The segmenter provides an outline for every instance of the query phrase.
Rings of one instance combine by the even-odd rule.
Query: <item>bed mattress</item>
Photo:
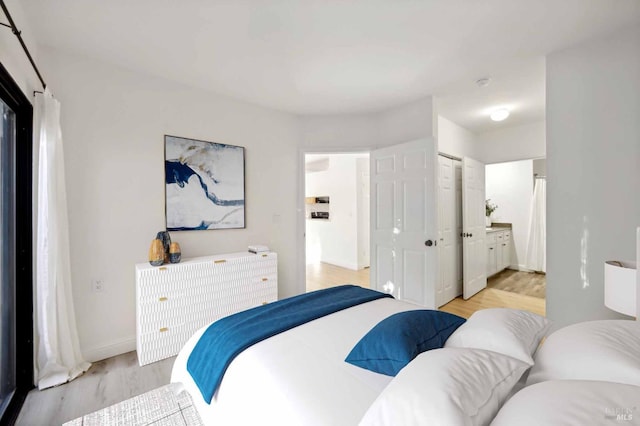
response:
[[[207,327],[201,329],[192,336],[176,358],[171,379],[171,383],[181,383],[190,394],[199,413],[205,424],[230,425],[264,424],[271,425],[356,425],[370,406],[392,378],[351,365],[343,361],[356,343],[378,322],[394,313],[422,308],[413,304],[386,298],[359,305],[315,320],[287,331],[256,344],[243,352],[231,363],[210,405],[206,403],[186,368],[188,357],[199,338]]]

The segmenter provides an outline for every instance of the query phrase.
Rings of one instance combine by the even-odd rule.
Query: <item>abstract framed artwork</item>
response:
[[[168,231],[222,229],[245,228],[245,196],[244,151],[243,147],[165,135],[165,174],[166,226]]]

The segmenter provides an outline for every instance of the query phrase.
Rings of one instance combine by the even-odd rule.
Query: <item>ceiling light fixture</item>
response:
[[[491,120],[498,122],[502,121],[509,117],[510,113],[507,109],[502,108],[491,112],[490,116]]]

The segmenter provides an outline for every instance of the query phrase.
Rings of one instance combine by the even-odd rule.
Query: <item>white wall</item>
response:
[[[492,215],[493,222],[506,222],[512,224],[512,236],[511,269],[526,270],[525,265],[530,217],[530,211],[533,192],[533,160],[527,160],[494,164],[490,164],[485,167],[486,193],[486,198],[499,207]]]
[[[330,203],[318,205],[316,209],[322,211],[329,210],[330,214],[329,220],[322,220],[306,219],[306,229],[308,259],[315,258],[315,252],[319,251],[319,260],[323,262],[354,270],[358,270],[358,222],[357,199],[357,174],[356,170],[357,154],[338,154],[329,156],[329,168],[324,171],[306,173],[306,197],[325,196],[330,196]]]
[[[533,161],[533,171],[534,175],[545,176],[546,176],[547,171],[546,170],[546,159],[536,159],[534,160]]]
[[[300,147],[324,152],[324,150],[361,148],[368,149],[377,146],[379,135],[376,115],[372,114],[350,114],[346,115],[299,116],[300,130]]]
[[[479,143],[475,134],[442,116],[438,116],[438,152],[461,158],[466,156],[478,160],[481,155],[477,152]]]
[[[62,104],[62,126],[65,150],[72,264],[73,294],[82,350],[87,359],[94,360],[135,349],[135,289],[134,264],[147,261],[148,248],[157,231],[164,229],[164,135],[168,134],[245,146],[246,229],[234,230],[172,232],[172,240],[180,243],[184,257],[243,251],[252,243],[268,244],[279,256],[279,297],[289,296],[297,293],[295,231],[291,224],[295,222],[297,150],[297,122],[294,116],[269,110],[126,70],[104,63],[42,48],[42,66],[53,92]],[[93,279],[104,280],[103,293],[93,293],[90,284]]]
[[[357,158],[356,163],[357,207],[358,215],[358,270],[370,266],[370,168],[369,157],[367,154],[366,158]]]
[[[385,110],[375,115],[377,119],[379,136],[376,147],[384,147],[426,137],[437,136],[437,117],[435,114],[433,97],[429,96],[416,101]]]
[[[493,131],[482,133],[477,135],[477,146],[476,151],[477,159],[486,164],[529,159],[546,157],[545,134],[545,121],[535,123],[505,128]]]
[[[606,259],[631,260],[635,258],[635,229],[640,223],[640,199],[638,192],[640,175],[640,25],[632,28],[549,55],[547,59],[547,173],[548,191],[547,316],[555,322],[556,327],[580,321],[618,316],[603,305],[603,266]]]
[[[363,114],[332,115],[316,116],[300,116],[300,148],[304,150],[326,152],[334,149],[343,150],[372,149],[396,144],[428,136],[433,136],[436,129],[433,122],[433,101],[431,97],[427,97],[420,100],[383,111]]]

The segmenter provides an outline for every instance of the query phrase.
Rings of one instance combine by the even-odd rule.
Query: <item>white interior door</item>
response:
[[[462,191],[462,162],[454,159],[455,179],[455,229],[454,236],[456,239],[455,264],[455,284],[452,290],[453,295],[454,298],[463,294],[463,224]]]
[[[438,159],[438,233],[439,275],[436,290],[436,298],[437,306],[442,306],[463,293],[462,267],[462,184],[461,161],[450,159],[440,155]]]
[[[468,299],[486,287],[487,280],[486,271],[486,239],[485,216],[485,165],[477,161],[466,157],[462,160],[462,173],[463,241],[463,299]]]
[[[455,276],[455,252],[456,248],[455,225],[455,173],[453,165],[453,160],[442,156],[438,156],[438,236],[439,274],[436,289],[436,306],[440,307],[456,297],[456,295],[451,295],[454,284]]]
[[[398,299],[412,302],[432,309],[436,307],[435,290],[438,273],[436,189],[436,151],[435,142],[431,137],[372,151],[370,163],[371,189],[371,283],[373,288],[393,294]]]

